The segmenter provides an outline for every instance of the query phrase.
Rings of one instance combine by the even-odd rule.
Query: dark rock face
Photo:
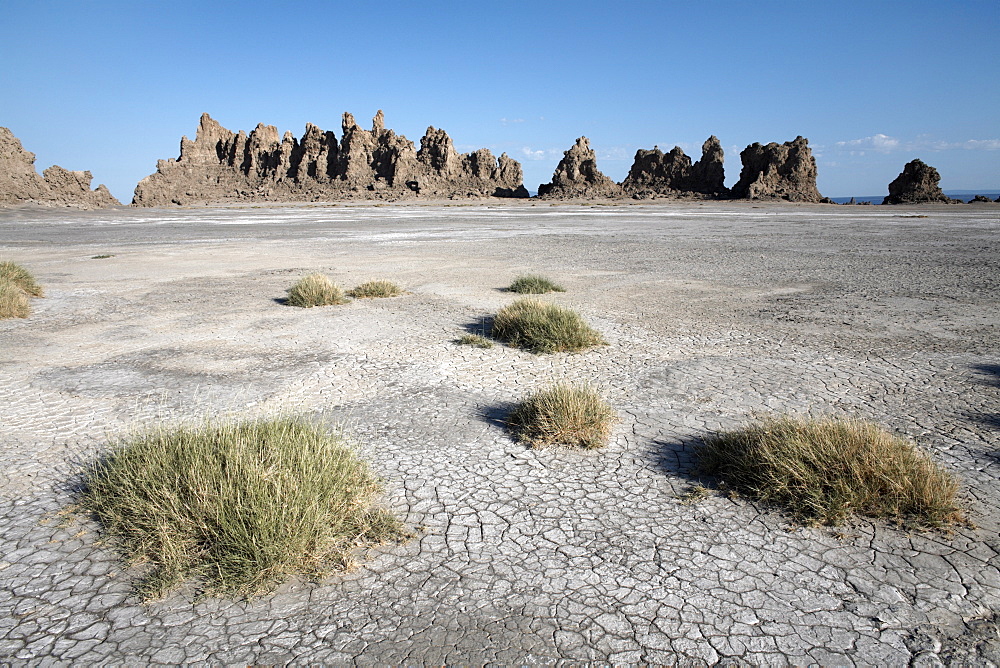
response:
[[[772,143],[764,145],[755,142],[741,152],[742,168],[739,181],[732,189],[732,197],[738,199],[781,199],[794,202],[817,202],[828,201],[819,192],[816,185],[817,167],[806,139],[800,136],[793,141],[782,144]]]
[[[314,201],[326,199],[395,199],[418,196],[443,197],[528,197],[520,164],[504,154],[498,160],[486,149],[459,155],[445,131],[429,127],[418,152],[412,141],[385,128],[382,110],[375,115],[371,131],[360,128],[351,114],[343,114],[341,141],[337,141],[335,134],[308,123],[300,141],[287,131],[279,141],[277,127],[260,124],[248,134],[227,130],[206,114],[202,115],[195,141],[182,138],[179,158],[157,161],[157,172],[143,179],[136,187],[133,205],[146,206],[237,201]]]
[[[103,184],[91,191],[92,174],[88,171],[70,171],[58,166],[51,166],[39,175],[34,166],[35,154],[24,150],[20,142],[8,128],[0,127],[0,206],[32,203],[97,208],[120,205]]]
[[[665,154],[656,147],[652,150],[638,150],[629,173],[621,185],[624,193],[638,199],[657,196],[684,197],[703,197],[718,198],[728,193],[724,185],[723,151],[718,138],[713,135],[702,145],[702,159],[692,165],[690,158],[678,146]]]
[[[995,202],[988,197],[983,195],[976,195],[969,203],[992,203]]]
[[[950,203],[958,201],[947,197],[939,187],[940,176],[937,170],[917,159],[905,164],[903,171],[888,186],[889,195],[882,201],[883,205],[890,204],[903,204],[927,202],[941,202]]]
[[[564,152],[564,156],[556,168],[551,183],[539,185],[538,193],[539,197],[564,198],[609,198],[620,197],[623,193],[621,187],[597,169],[595,152],[590,148],[588,138],[580,137],[570,149]]]

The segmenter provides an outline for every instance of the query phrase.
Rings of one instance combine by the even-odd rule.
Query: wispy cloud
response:
[[[612,160],[630,160],[634,157],[635,151],[626,146],[610,146],[595,151],[597,159]]]
[[[512,124],[524,123],[526,119],[520,118],[510,119],[506,118],[502,118],[498,121],[502,124],[500,125],[506,126]]]
[[[630,161],[634,155],[635,150],[627,146],[611,146],[605,147],[594,148],[597,160],[617,161],[621,160]],[[520,152],[524,160],[561,160],[564,156],[566,149],[555,148],[539,149],[534,149],[530,147],[522,147]]]
[[[836,142],[835,146],[852,150],[873,150],[881,152],[889,152],[897,150],[901,147],[901,142],[897,139],[884,134],[879,133],[871,136],[858,139]]]
[[[950,149],[981,150],[1000,150],[1000,139],[985,139],[981,140],[968,140],[964,142],[953,143],[941,142],[941,150]]]
[[[946,150],[1000,150],[1000,139],[972,139],[964,141],[954,142],[938,140],[925,136],[920,136],[913,140],[906,141],[880,133],[867,137],[857,139],[835,142],[833,148],[848,152],[853,155],[863,155],[867,151],[872,151],[880,153],[889,153],[905,151],[909,152],[921,150],[941,151]]]
[[[559,149],[533,149],[529,147],[521,147],[521,154],[525,160],[541,160],[562,159],[564,151]]]

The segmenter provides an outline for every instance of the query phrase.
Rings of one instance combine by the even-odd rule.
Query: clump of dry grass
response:
[[[10,261],[0,262],[0,283],[5,282],[9,282],[21,289],[30,296],[37,297],[44,297],[44,292],[41,286],[37,284],[32,274],[22,266]]]
[[[310,307],[343,304],[347,302],[346,296],[342,288],[335,284],[326,275],[319,273],[313,273],[299,280],[292,288],[288,289],[288,296],[287,301],[289,305],[308,308]]]
[[[19,318],[27,318],[31,310],[29,297],[26,292],[17,285],[10,281],[6,280],[0,280],[0,319]]]
[[[81,505],[95,514],[108,534],[118,541],[131,563],[146,565],[146,576],[138,587],[145,598],[160,597],[190,578],[202,582],[209,593],[245,597],[266,593],[292,573],[318,577],[350,567],[354,547],[375,544],[402,537],[402,526],[395,518],[372,504],[380,489],[376,479],[343,440],[304,420],[287,417],[239,422],[208,423],[200,427],[165,428],[159,426],[127,438],[87,472]]]
[[[534,447],[558,445],[591,449],[605,446],[610,436],[612,425],[618,419],[611,406],[593,389],[558,382],[551,387],[538,391],[519,404],[508,417],[507,424],[517,437]]]
[[[577,351],[607,343],[600,333],[590,328],[576,312],[556,305],[528,298],[516,301],[499,311],[493,320],[491,334],[493,338],[538,353]]]
[[[372,280],[359,285],[349,292],[350,296],[356,298],[387,298],[399,296],[403,293],[402,288],[393,282],[386,280]]]
[[[492,348],[494,344],[491,340],[481,335],[475,334],[465,334],[455,341],[458,345],[469,345],[485,349]]]
[[[725,432],[707,440],[697,452],[703,472],[719,475],[728,486],[750,497],[784,506],[800,521],[810,524],[838,524],[855,514],[924,526],[937,527],[962,520],[956,497],[959,483],[915,446],[871,423],[849,420],[817,420],[782,417],[769,419],[736,431]]]
[[[515,279],[508,288],[509,291],[522,294],[542,294],[550,292],[565,292],[564,288],[554,283],[545,277],[538,275],[521,275]]]
[[[2,261],[0,265],[0,319],[19,318],[27,318],[31,310],[29,297],[41,297],[45,295],[42,288],[35,280],[32,274],[22,266],[10,261]]]

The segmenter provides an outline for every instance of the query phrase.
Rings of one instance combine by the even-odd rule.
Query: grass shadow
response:
[[[970,369],[974,372],[974,376],[980,385],[1000,388],[1000,364],[977,364],[970,365]],[[1000,430],[1000,413],[970,413],[965,416],[971,420],[979,422],[994,430]],[[994,457],[1000,462],[1000,451],[992,453]]]
[[[464,331],[470,334],[479,335],[490,339],[493,329],[494,315],[486,315],[477,317],[472,321],[461,326]]]
[[[977,375],[987,377],[982,383],[1000,387],[1000,364],[976,364],[969,367],[977,373]]]
[[[478,407],[476,417],[481,421],[489,425],[500,429],[509,434],[509,428],[507,420],[508,416],[514,411],[518,404],[512,401],[506,401],[493,404]]]
[[[700,473],[697,458],[695,454],[696,448],[704,443],[703,437],[693,436],[688,436],[677,438],[660,438],[652,441],[649,456],[654,467],[660,472],[672,477],[684,478],[693,484],[702,484],[706,486],[713,487],[716,480],[714,476],[705,475]]]

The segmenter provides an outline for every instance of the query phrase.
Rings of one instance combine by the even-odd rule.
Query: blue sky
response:
[[[91,171],[126,202],[138,180],[155,170],[156,159],[177,157],[180,135],[193,137],[200,114],[206,111],[231,130],[250,130],[260,121],[301,136],[307,121],[340,134],[340,114],[350,110],[364,126],[381,107],[388,126],[417,143],[428,125],[444,128],[462,152],[484,147],[522,161],[528,189],[548,181],[560,157],[579,135],[589,136],[601,170],[619,182],[626,175],[637,148],[680,146],[696,159],[707,136],[717,134],[725,148],[727,184],[739,178],[739,151],[750,143],[808,138],[817,158],[820,190],[827,196],[880,195],[909,159],[920,158],[939,169],[944,189],[1000,189],[1000,3],[996,0],[867,2],[769,1],[467,2],[257,2],[0,0],[0,120],[36,155],[38,171],[52,164]]]

